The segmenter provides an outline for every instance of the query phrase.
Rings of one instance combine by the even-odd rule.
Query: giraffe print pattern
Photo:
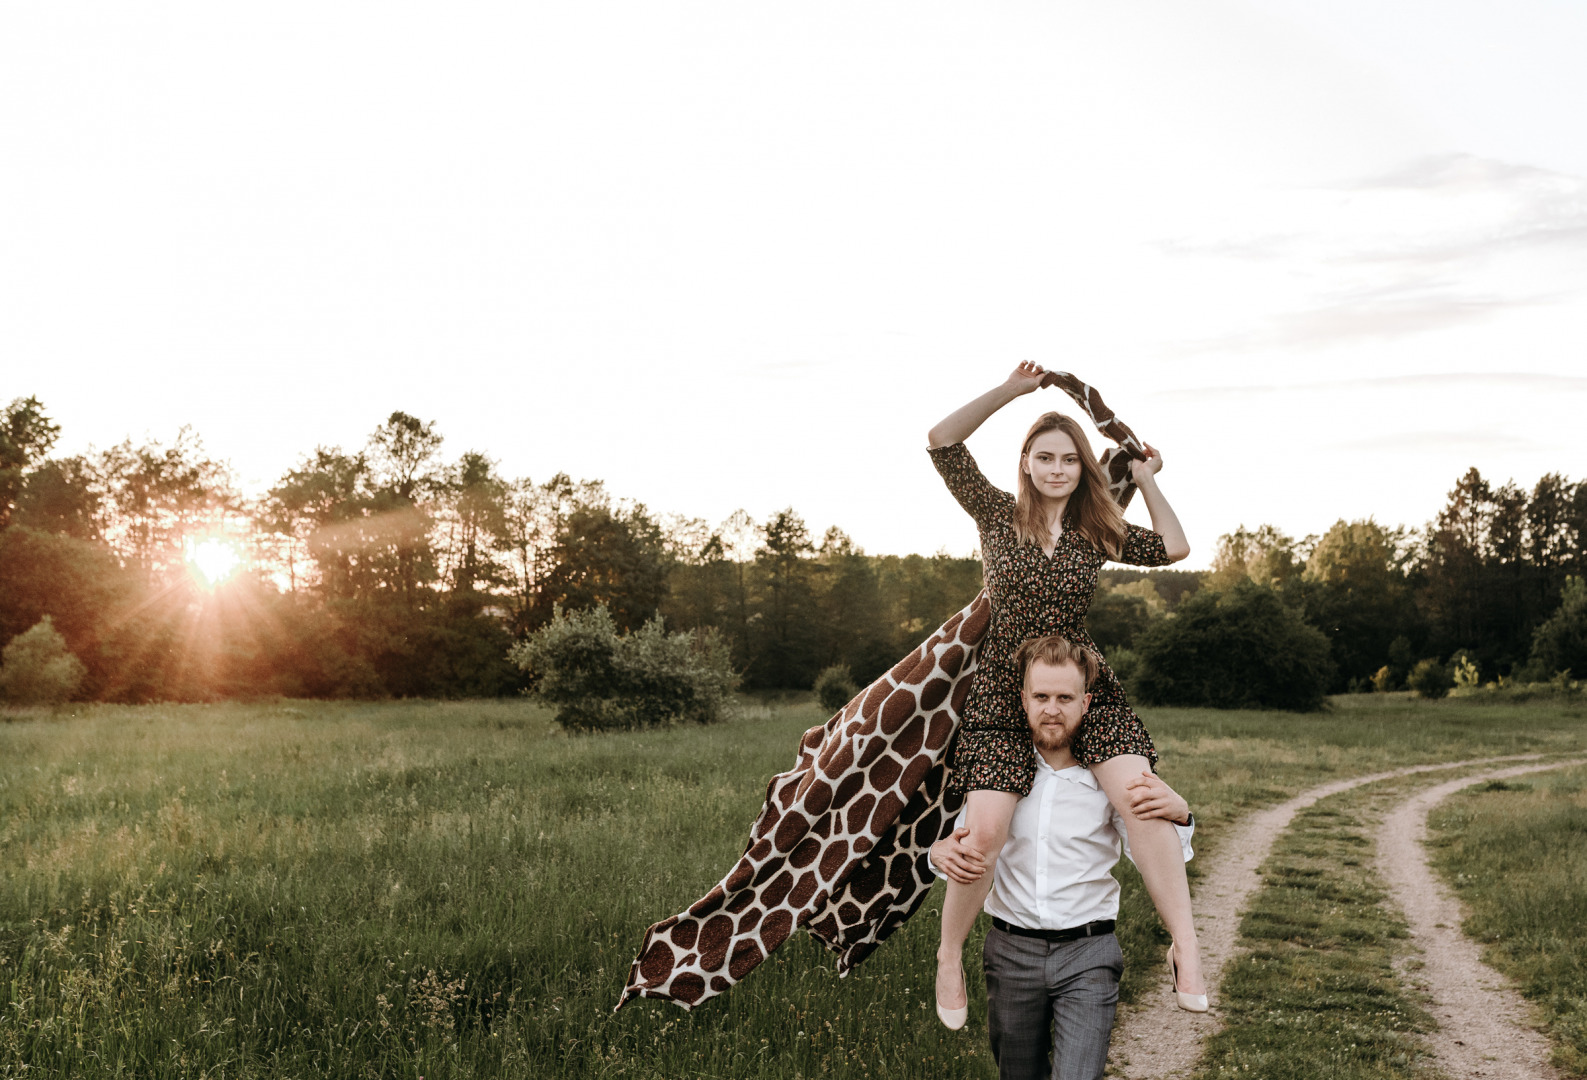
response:
[[[648,928],[616,1009],[637,997],[664,998],[689,1009],[735,985],[801,926],[834,953],[841,976],[865,958],[921,906],[935,880],[928,861],[929,847],[951,831],[963,797],[948,793],[953,744],[992,608],[984,590],[911,653],[855,697],[836,716],[804,733],[794,767],[773,777],[742,857],[714,888],[684,911]],[[1085,410],[1100,431],[1118,443],[1100,457],[1113,497],[1125,506],[1135,490],[1128,463],[1147,454],[1132,432],[1107,409],[1098,391],[1066,372],[1048,372],[1043,385],[1058,385]]]

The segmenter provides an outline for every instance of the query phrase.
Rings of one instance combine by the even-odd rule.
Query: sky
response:
[[[582,2],[573,4],[7,5],[0,13],[0,402],[35,394],[64,430],[58,453],[195,430],[249,492],[262,492],[316,445],[354,447],[397,408],[436,422],[448,456],[483,450],[510,476],[595,478],[655,511],[721,521],[740,506],[758,518],[792,505],[818,534],[836,523],[871,553],[970,552],[977,538],[923,454],[930,425],[1028,360],[1080,375],[1166,460],[1161,480],[1204,567],[1222,532],[1268,522],[1300,537],[1345,518],[1421,526],[1468,467],[1530,487],[1546,471],[1587,479],[1587,64],[1587,6],[1570,0],[1203,3]],[[1073,409],[1049,390],[1006,407],[968,442],[993,482],[1012,487],[1021,434],[1043,409]]]

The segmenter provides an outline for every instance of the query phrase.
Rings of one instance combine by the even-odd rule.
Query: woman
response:
[[[961,952],[985,900],[1017,801],[1029,792],[1035,773],[1033,744],[1020,701],[1021,676],[1012,654],[1026,638],[1058,633],[1097,652],[1083,625],[1104,560],[1154,566],[1181,560],[1190,553],[1183,530],[1155,481],[1164,459],[1149,445],[1147,459],[1132,462],[1132,476],[1149,509],[1153,531],[1126,523],[1080,425],[1057,413],[1045,413],[1032,427],[1021,450],[1017,498],[996,488],[985,478],[962,443],[999,408],[1046,385],[1047,372],[1037,364],[1021,363],[1003,384],[958,409],[930,430],[929,443],[933,462],[957,500],[977,523],[992,615],[962,714],[951,790],[966,795],[968,844],[983,856],[987,870],[974,884],[947,883],[936,986],[938,1015],[950,1029],[962,1026],[968,1011]],[[1127,783],[1156,763],[1152,741],[1104,660],[1087,717],[1074,746],[1075,756],[1089,767],[1125,821],[1135,862],[1173,941],[1168,957],[1180,1006],[1205,1010],[1203,981],[1181,848],[1172,825],[1163,819],[1141,820],[1131,812]]]

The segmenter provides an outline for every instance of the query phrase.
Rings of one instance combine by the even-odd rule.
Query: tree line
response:
[[[636,631],[659,615],[672,630],[715,628],[747,689],[809,689],[822,669],[844,664],[861,685],[885,669],[981,588],[981,566],[975,557],[868,555],[836,526],[817,537],[792,507],[756,519],[742,509],[720,523],[653,513],[641,503],[615,498],[600,481],[510,478],[481,450],[449,455],[435,423],[395,411],[358,448],[316,447],[258,497],[244,497],[230,471],[187,429],[171,443],[129,441],[78,456],[52,456],[60,431],[39,401],[25,397],[0,412],[0,644],[49,618],[85,671],[77,696],[95,701],[200,700],[268,695],[325,697],[502,695],[523,689],[525,674],[506,658],[512,645],[550,622],[554,612],[606,607],[618,632]],[[1584,574],[1587,486],[1550,473],[1529,492],[1510,484],[1493,486],[1473,470],[1458,482],[1439,518],[1420,531],[1343,520],[1322,536],[1293,539],[1269,525],[1224,536],[1210,572],[1104,570],[1088,626],[1125,673],[1148,631],[1174,615],[1186,597],[1239,587],[1265,590],[1328,638],[1331,690],[1401,684],[1418,659],[1461,651],[1492,677],[1515,675],[1533,661],[1533,633],[1560,605],[1568,576]],[[242,552],[242,570],[222,583],[206,580],[196,549]]]

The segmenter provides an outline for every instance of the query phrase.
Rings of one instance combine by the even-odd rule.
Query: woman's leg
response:
[[[1020,797],[1008,792],[981,790],[968,793],[966,803],[966,825],[970,833],[963,842],[982,856],[986,870],[975,883],[961,884],[948,879],[942,917],[942,934],[938,954],[936,993],[938,1004],[947,1009],[965,1008],[967,1004],[967,993],[963,979],[962,956],[965,943],[991,887],[996,859],[1006,841],[1012,816]]]
[[[1089,766],[1111,802],[1125,821],[1132,857],[1160,917],[1172,936],[1179,980],[1178,990],[1191,994],[1204,994],[1205,989],[1182,849],[1176,831],[1170,822],[1162,819],[1139,820],[1131,812],[1126,782],[1151,768],[1145,756],[1125,754]]]

